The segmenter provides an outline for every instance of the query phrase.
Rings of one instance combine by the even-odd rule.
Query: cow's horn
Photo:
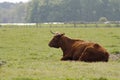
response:
[[[50,30],[51,33],[54,34],[56,34],[54,32]]]

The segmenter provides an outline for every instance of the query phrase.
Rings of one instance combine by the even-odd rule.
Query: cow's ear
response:
[[[64,33],[60,34],[58,34],[57,37],[61,37],[66,34]]]
[[[65,33],[63,33],[59,35],[61,37],[65,35]]]
[[[62,33],[61,36],[65,35],[65,33]]]

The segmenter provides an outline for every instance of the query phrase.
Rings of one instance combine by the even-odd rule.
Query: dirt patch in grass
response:
[[[110,54],[110,60],[113,61],[120,61],[120,52],[116,52],[118,53]]]
[[[0,61],[0,67],[5,64],[6,64],[6,61]]]

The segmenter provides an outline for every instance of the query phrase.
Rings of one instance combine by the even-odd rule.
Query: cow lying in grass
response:
[[[103,47],[96,43],[91,42],[87,42],[83,40],[73,39],[66,37],[64,33],[60,34],[62,33],[54,33],[52,32],[54,35],[53,39],[49,42],[49,46],[52,47],[57,48],[61,48],[63,52],[63,57],[60,59],[65,61],[68,60],[82,61],[89,62],[95,62],[100,61],[107,62],[109,58],[109,54]]]

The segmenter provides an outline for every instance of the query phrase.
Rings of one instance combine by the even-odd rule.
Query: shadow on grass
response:
[[[107,78],[101,77],[99,78],[95,78],[92,80],[109,80]]]
[[[15,78],[12,80],[39,80],[39,79],[27,78]]]

